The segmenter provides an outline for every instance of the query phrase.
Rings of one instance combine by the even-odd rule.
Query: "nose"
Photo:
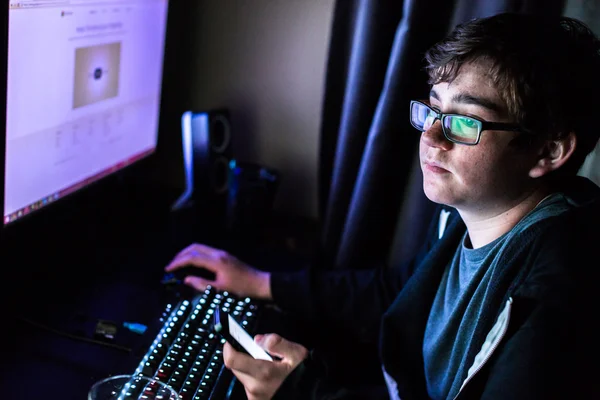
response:
[[[444,150],[449,150],[452,146],[453,143],[446,139],[443,132],[442,125],[440,120],[436,120],[428,129],[422,132],[421,139],[424,144],[430,147],[440,148]]]

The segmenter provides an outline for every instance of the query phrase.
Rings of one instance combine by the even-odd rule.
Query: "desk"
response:
[[[76,210],[65,213],[48,213],[7,230],[2,246],[2,261],[3,279],[2,304],[7,305],[3,325],[6,349],[3,353],[0,398],[13,400],[60,399],[86,399],[87,391],[94,381],[119,371],[130,354],[111,348],[66,338],[24,322],[23,318],[62,331],[92,337],[95,323],[98,319],[140,322],[146,324],[156,317],[161,308],[160,283],[164,266],[182,244],[173,239],[168,207],[175,196],[171,193],[164,197],[150,196],[147,192],[129,193],[110,193],[111,201],[102,202],[102,207],[86,198],[78,202]],[[135,340],[135,333],[128,336],[122,334],[117,337],[119,344],[128,345]]]
[[[127,366],[130,354],[111,348],[63,337],[23,322],[15,321],[15,336],[10,343],[10,348],[15,351],[4,360],[6,369],[2,374],[2,398],[23,400],[46,399],[85,399],[89,387],[96,381],[110,374],[132,372],[123,369]],[[157,301],[146,289],[131,287],[105,287],[109,293],[105,299],[98,290],[89,298],[90,302],[86,304],[84,298],[79,297],[77,301],[83,301],[75,307],[80,311],[88,312],[90,321],[79,323],[83,327],[89,327],[83,336],[91,337],[89,326],[93,326],[92,315],[115,321],[124,321],[131,320],[146,323],[151,322],[151,311],[156,309]],[[45,308],[52,308],[51,312],[43,317],[38,316],[37,321],[64,331],[78,333],[79,329],[72,329],[76,324],[64,320],[75,311],[71,307],[55,304]],[[123,338],[123,332],[119,332],[115,343],[126,346],[131,344],[136,338],[131,333]]]
[[[161,309],[160,282],[164,265],[174,255],[163,227],[156,223],[155,229],[147,229],[145,234],[127,239],[118,234],[119,245],[104,242],[97,248],[87,248],[80,242],[72,245],[80,245],[70,253],[62,249],[45,257],[33,255],[23,256],[21,260],[28,270],[22,271],[20,280],[15,282],[20,292],[13,296],[3,330],[8,331],[8,355],[4,357],[0,398],[13,400],[58,399],[86,399],[87,391],[92,383],[105,376],[122,371],[129,354],[112,348],[66,338],[24,322],[22,317],[62,331],[92,337],[95,323],[98,319],[117,321],[133,321],[149,324]],[[129,347],[137,336],[132,333],[126,334],[119,332],[116,343]]]
[[[3,352],[0,398],[12,400],[75,400],[86,399],[88,389],[96,381],[110,374],[131,373],[129,365],[131,355],[119,350],[63,337],[25,322],[22,318],[62,331],[91,337],[96,320],[103,319],[119,322],[133,321],[145,324],[154,323],[165,302],[164,291],[160,284],[164,265],[186,244],[203,236],[193,228],[173,223],[168,208],[173,196],[163,200],[150,202],[146,194],[131,198],[128,206],[109,207],[86,212],[84,217],[70,215],[67,222],[60,216],[53,217],[34,230],[27,231],[27,238],[4,243],[2,264],[7,272],[4,287],[10,287],[15,293],[3,293],[3,304],[8,304],[7,316],[3,322],[7,351]],[[134,346],[139,338],[135,334],[122,330],[115,340],[117,344],[128,347]],[[204,238],[209,239],[210,233],[204,232]]]

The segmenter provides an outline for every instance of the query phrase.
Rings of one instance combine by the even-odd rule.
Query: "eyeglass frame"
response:
[[[416,129],[422,132],[426,131],[413,124],[412,115],[412,108],[415,103],[425,106],[434,113],[436,114],[431,126],[438,120],[440,121],[444,137],[451,142],[464,145],[473,146],[479,144],[481,137],[481,133],[485,130],[494,130],[503,131],[520,132],[528,134],[531,134],[532,132],[516,123],[492,122],[483,120],[479,118],[460,114],[453,113],[449,114],[440,112],[432,107],[428,104],[422,101],[414,100],[410,100],[410,112],[409,117],[411,125]],[[460,141],[450,137],[446,130],[447,129],[444,124],[444,118],[449,116],[452,116],[468,118],[477,121],[481,124],[481,128],[478,132],[477,139],[474,143]]]

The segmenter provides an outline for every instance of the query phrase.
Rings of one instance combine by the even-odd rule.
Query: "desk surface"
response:
[[[3,324],[7,349],[3,354],[0,397],[13,400],[56,399],[86,399],[88,390],[92,383],[110,374],[121,372],[131,354],[116,349],[63,337],[38,326],[39,324],[72,334],[93,338],[93,331],[98,318],[119,322],[132,321],[148,324],[154,320],[164,304],[160,295],[160,280],[165,265],[188,238],[183,235],[174,237],[174,228],[181,232],[185,227],[173,227],[168,207],[174,195],[152,200],[144,193],[131,197],[128,193],[121,196],[128,202],[107,204],[102,208],[95,208],[93,204],[63,215],[45,215],[43,220],[39,218],[29,225],[15,226],[9,238],[4,237],[2,253],[3,284],[2,303],[8,305]],[[114,341],[126,347],[132,344],[138,339],[134,333],[121,330]]]
[[[85,399],[89,387],[96,381],[110,374],[131,372],[124,369],[128,364],[130,354],[116,349],[66,338],[16,319],[13,327],[15,336],[10,342],[9,356],[4,359],[5,370],[2,374],[2,397],[9,399]],[[45,308],[51,311],[43,316],[32,317],[36,323],[42,323],[60,330],[87,337],[92,337],[91,332],[97,318],[115,321],[138,321],[144,323],[151,322],[149,317],[157,302],[155,296],[149,296],[150,292],[144,289],[116,285],[112,288],[108,285],[103,289],[99,289],[86,299],[82,297],[77,298],[77,306],[53,304]],[[134,334],[120,330],[114,343],[124,346],[132,345],[135,340]],[[87,320],[73,320],[74,308],[83,313],[87,313]]]
[[[87,210],[85,215],[69,213],[67,221],[61,216],[54,216],[34,229],[23,229],[24,235],[3,242],[2,265],[6,290],[2,295],[3,304],[8,304],[4,326],[6,350],[2,362],[0,397],[13,400],[55,399],[66,400],[86,399],[88,389],[96,381],[110,374],[130,373],[129,367],[132,355],[116,349],[60,336],[36,325],[39,324],[76,335],[92,338],[95,324],[99,318],[116,322],[133,321],[148,324],[155,322],[165,303],[164,291],[160,284],[164,265],[187,244],[197,239],[217,246],[220,242],[210,243],[211,232],[202,232],[196,224],[185,215],[173,215],[169,210],[174,194],[150,201],[146,193],[128,198],[128,206]],[[125,347],[133,347],[140,340],[136,334],[121,329],[114,342]]]

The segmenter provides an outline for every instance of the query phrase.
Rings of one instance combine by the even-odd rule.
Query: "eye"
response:
[[[472,119],[468,118],[463,118],[463,124],[467,127],[474,127],[476,125],[476,121]]]

